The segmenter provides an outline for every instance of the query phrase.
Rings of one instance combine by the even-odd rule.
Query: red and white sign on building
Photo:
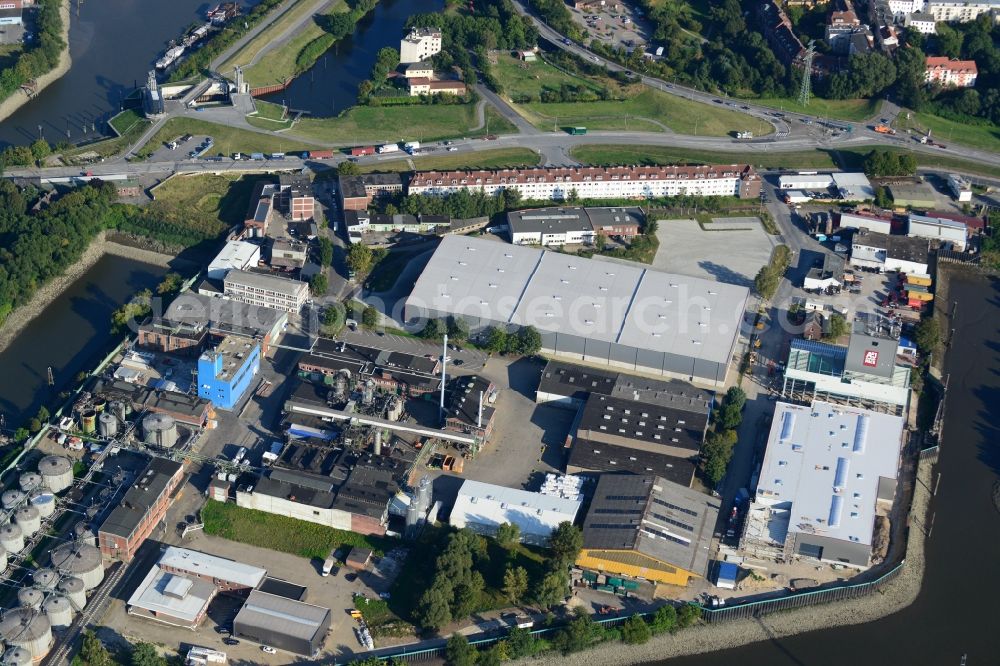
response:
[[[866,350],[863,359],[863,365],[870,367],[877,367],[878,361],[878,351],[872,350]]]

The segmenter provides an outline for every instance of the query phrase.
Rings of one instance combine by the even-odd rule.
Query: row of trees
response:
[[[491,352],[499,354],[514,354],[526,356],[537,354],[541,350],[542,341],[540,332],[533,326],[527,326],[520,328],[515,332],[510,332],[503,328],[494,326],[487,329],[482,335],[481,346]]]
[[[863,164],[864,173],[870,177],[882,177],[911,176],[916,173],[917,165],[916,159],[913,155],[879,150],[873,150],[866,157]]]
[[[791,253],[788,247],[784,245],[779,245],[774,249],[771,259],[767,265],[763,266],[755,277],[754,285],[759,294],[766,300],[773,297],[782,278],[790,265]]]
[[[73,666],[166,666],[171,662],[160,654],[155,646],[149,643],[142,642],[132,645],[127,649],[113,655],[93,631],[88,630],[84,633],[80,651],[73,661]]]
[[[421,597],[414,612],[414,619],[422,628],[437,630],[454,620],[466,618],[474,612],[488,608],[490,603],[487,595],[485,573],[497,564],[492,562],[486,539],[466,528],[450,533],[441,554],[436,559],[430,584]],[[512,551],[517,545],[519,533],[515,525],[502,526],[497,541],[503,548],[507,564],[503,577],[503,593],[512,604],[530,600],[546,608],[554,606],[563,601],[569,588],[569,568],[577,557],[582,546],[582,532],[569,522],[564,522],[553,531],[549,546],[551,553],[545,569],[537,573],[534,578],[522,567],[511,564],[514,559]]]
[[[316,24],[325,32],[308,43],[301,49],[296,58],[295,69],[295,75],[301,74],[310,67],[336,42],[351,34],[354,30],[357,22],[374,8],[378,0],[352,0],[349,4],[349,11],[318,15],[314,17]]]
[[[38,0],[36,18],[37,38],[34,45],[21,52],[0,74],[0,100],[6,99],[23,85],[55,68],[59,61],[62,51],[67,46],[62,37],[63,24],[59,9],[62,4],[61,0]]]
[[[714,488],[725,475],[729,462],[738,439],[737,430],[742,422],[742,414],[746,401],[746,394],[741,388],[734,386],[727,391],[719,407],[714,414],[714,428],[707,434],[702,451],[702,467],[707,479]]]
[[[506,638],[484,651],[477,651],[463,634],[454,634],[448,641],[445,655],[448,666],[496,666],[505,661],[529,657],[550,650],[568,654],[582,651],[598,643],[613,640],[620,640],[627,644],[644,644],[654,635],[672,633],[695,624],[700,617],[700,607],[692,605],[682,605],[679,610],[671,605],[664,605],[647,617],[635,615],[626,620],[619,628],[608,628],[601,626],[584,608],[577,608],[573,619],[547,641],[533,636],[528,629],[512,629]]]

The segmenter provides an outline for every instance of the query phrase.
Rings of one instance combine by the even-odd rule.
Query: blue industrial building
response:
[[[233,408],[241,399],[249,388],[260,367],[260,345],[256,340],[239,336],[231,335],[225,337],[213,350],[205,351],[200,357],[198,363],[198,395],[211,401],[215,407],[228,410]]]

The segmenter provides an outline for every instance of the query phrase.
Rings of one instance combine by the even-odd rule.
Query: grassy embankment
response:
[[[120,135],[68,150],[62,154],[64,161],[72,163],[75,158],[83,154],[95,153],[101,157],[107,158],[119,154],[140,138],[150,125],[150,121],[146,119],[136,110],[126,109],[112,118],[109,123]]]
[[[270,135],[191,118],[171,118],[156,132],[146,145],[135,152],[141,157],[147,157],[167,142],[186,133],[196,135],[211,136],[215,143],[211,153],[219,152],[227,156],[233,152],[285,152],[297,150],[306,150],[317,147],[282,135]]]
[[[310,43],[323,35],[324,31],[316,21],[312,20],[307,22],[290,38],[270,51],[255,64],[244,69],[245,80],[253,88],[281,83],[303,71],[298,62],[300,53]],[[271,37],[278,37],[301,13],[297,12],[291,20],[278,22],[255,39],[248,46],[253,46],[254,54],[239,60],[243,56],[242,52],[229,60],[239,62],[249,62],[266,44],[259,46],[255,43],[268,32]],[[337,0],[323,15],[347,12],[349,8],[344,0]],[[307,6],[312,2],[302,3]]]
[[[344,531],[309,522],[240,507],[233,504],[209,500],[201,511],[205,533],[254,546],[288,553],[306,558],[325,559],[333,548],[346,546],[371,548],[376,554],[382,554],[396,544],[393,540]]]
[[[294,4],[282,14],[271,21],[270,25],[233,54],[219,66],[218,71],[225,74],[230,74],[237,65],[247,65],[275,40],[294,24],[310,12],[316,0],[297,0]],[[267,85],[276,81],[270,80],[265,83],[258,83],[255,85]],[[271,54],[267,54],[262,60],[268,60]],[[251,70],[247,69],[245,73]]]
[[[246,119],[252,126],[271,131],[285,130],[290,129],[293,125],[293,121],[289,118],[285,116],[284,108],[280,105],[265,101],[257,98],[254,102],[256,109],[256,113],[246,115]]]
[[[475,103],[458,105],[427,105],[388,107],[355,106],[336,117],[326,118],[302,118],[287,136],[329,144],[350,145],[404,141],[431,141],[449,138],[484,136],[486,128],[473,129],[478,123]],[[491,107],[487,105],[485,113],[489,119],[489,133],[494,134],[516,133],[516,128]]]
[[[851,149],[761,153],[701,151],[657,146],[627,146],[604,144],[575,146],[570,152],[573,157],[585,164],[604,165],[637,164],[722,163],[747,162],[764,169],[833,168],[859,170],[866,155],[874,149],[911,154],[915,157],[919,166],[949,168],[992,176],[1000,176],[1000,168],[959,159],[907,151],[891,146],[877,146]]]
[[[785,98],[748,99],[747,103],[769,107],[787,112],[806,114],[828,119],[858,122],[867,120],[878,114],[881,107],[882,99],[863,99],[829,100],[812,96],[807,106],[802,106],[797,99]]]
[[[952,142],[982,149],[1000,152],[1000,127],[986,121],[972,122],[962,122],[948,119],[928,113],[913,113],[912,118],[907,119],[904,113],[896,117],[894,125],[899,132],[904,132],[909,129],[918,135],[926,135],[929,130],[934,141],[947,145]]]
[[[704,136],[726,136],[738,130],[750,130],[759,136],[768,133],[773,129],[762,121],[717,105],[707,105],[687,100],[648,88],[641,84],[622,84],[608,76],[581,76],[569,74],[542,60],[531,63],[518,63],[508,56],[500,56],[494,71],[509,98],[538,100],[543,90],[557,90],[564,85],[581,87],[594,92],[604,89],[624,99],[568,102],[552,102],[532,101],[515,105],[525,118],[537,127],[547,130],[568,126],[585,126],[589,129],[642,131],[665,131]]]
[[[528,148],[512,147],[464,154],[438,154],[362,165],[360,169],[363,173],[376,172],[402,172],[411,170],[410,161],[419,170],[478,169],[493,169],[538,166],[540,158],[536,152]]]
[[[256,182],[269,177],[262,174],[199,174],[197,175],[177,175],[164,182],[153,190],[154,201],[165,207],[185,211],[187,215],[204,223],[216,221],[220,224],[220,233],[224,227],[241,222],[245,219],[246,209]]]

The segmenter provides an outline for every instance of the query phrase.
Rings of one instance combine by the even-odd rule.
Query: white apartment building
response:
[[[713,165],[705,166],[564,167],[441,172],[416,172],[408,185],[408,194],[445,195],[462,190],[480,190],[491,196],[507,189],[516,190],[526,199],[566,200],[573,191],[581,198],[646,198],[684,195],[699,196],[738,196],[742,198],[755,198],[760,195],[761,179],[751,165]]]
[[[439,28],[414,28],[400,42],[400,60],[401,64],[417,63],[427,60],[441,51],[442,34]]]
[[[925,4],[924,0],[888,0],[887,4],[893,15],[903,15],[923,11]]]
[[[939,0],[928,0],[926,7],[926,12],[932,15],[935,21],[944,22],[971,22],[983,14],[995,9],[1000,9],[1000,0],[989,0],[962,2]]]
[[[976,62],[971,60],[950,60],[945,56],[940,57],[926,57],[925,79],[926,83],[938,83],[947,87],[961,87],[970,88],[975,86],[978,73]]]
[[[913,30],[922,34],[936,34],[936,22],[932,14],[920,12],[912,13],[905,15],[904,24],[907,29]]]
[[[292,313],[298,312],[308,299],[309,291],[307,283],[296,280],[240,270],[230,270],[224,281],[224,297],[235,301]]]

